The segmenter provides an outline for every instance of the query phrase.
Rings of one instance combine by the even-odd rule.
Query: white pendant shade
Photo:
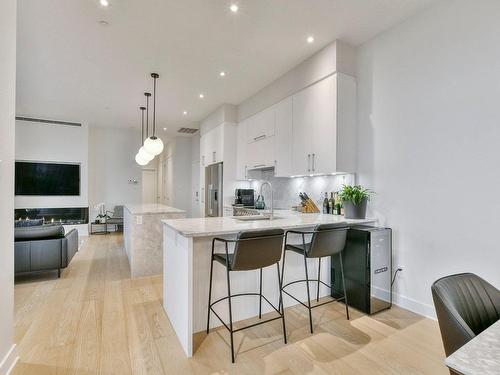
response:
[[[154,159],[155,155],[152,154],[146,151],[144,146],[143,146],[139,149],[138,153],[141,157],[141,159],[145,160],[148,162]]]
[[[153,136],[148,138],[144,141],[144,148],[146,152],[156,156],[162,153],[164,146],[162,140],[157,137]]]
[[[143,159],[139,153],[137,153],[135,157],[135,160],[138,165],[143,166],[147,165],[150,162],[147,160]]]

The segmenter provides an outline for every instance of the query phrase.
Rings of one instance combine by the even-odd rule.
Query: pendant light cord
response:
[[[156,83],[157,75],[155,75],[155,73],[152,74],[153,78],[153,137],[155,137],[156,118]]]
[[[142,147],[144,144],[144,110],[147,108],[143,107],[140,107],[142,120],[141,133],[141,141]]]
[[[151,94],[146,92],[144,95],[146,96],[146,133],[148,139],[149,137],[149,98],[151,95]]]

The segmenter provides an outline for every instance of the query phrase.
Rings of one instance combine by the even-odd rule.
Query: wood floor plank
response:
[[[314,334],[310,335],[307,309],[297,306],[286,310],[288,344],[284,345],[280,320],[235,334],[236,364],[230,362],[229,333],[223,328],[215,329],[202,342],[194,357],[187,358],[162,307],[163,281],[162,275],[132,279],[121,235],[90,236],[59,279],[52,273],[29,276],[19,280],[15,287],[15,333],[20,359],[12,375],[74,375],[213,374],[401,374],[449,374],[443,363],[444,354],[437,323],[397,307],[369,317],[351,308],[351,320],[346,320],[344,305],[336,303],[317,308],[313,311]]]

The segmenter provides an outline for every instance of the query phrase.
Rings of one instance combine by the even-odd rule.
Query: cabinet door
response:
[[[236,176],[237,180],[246,180],[247,178],[246,167],[247,169],[247,162],[246,158],[247,154],[247,144],[246,139],[247,123],[247,119],[238,124],[237,131],[237,147]]]
[[[261,140],[267,137],[273,136],[275,133],[275,116],[274,107],[271,107],[260,112],[249,118],[249,122],[247,128],[247,142],[250,143],[256,141]]]
[[[213,147],[211,156],[214,163],[222,162],[224,157],[223,153],[224,145],[224,125],[220,125],[212,130],[211,129],[212,137],[212,147]]]
[[[293,140],[292,133],[292,98],[288,97],[274,106],[275,112],[275,128],[274,145],[276,162],[275,169],[275,176],[280,177],[289,177],[293,175],[292,164],[292,144]]]
[[[314,97],[311,93],[313,87],[309,87],[293,95],[292,100],[292,175],[302,175],[311,173],[311,148],[312,144],[311,139],[313,129],[311,119],[311,114],[315,109]]]
[[[322,80],[311,87],[310,94],[314,104],[314,107],[310,115],[312,128],[312,132],[311,136],[312,144],[311,151],[312,155],[311,166],[312,174],[336,172],[337,131],[336,133],[336,109],[337,105],[336,94],[336,74]]]
[[[204,170],[204,168],[207,164],[207,159],[206,155],[207,149],[207,136],[206,134],[200,137],[200,165]]]
[[[274,166],[275,160],[274,135],[249,144],[247,146],[247,166],[248,170],[255,169],[260,169],[266,167],[270,167]]]

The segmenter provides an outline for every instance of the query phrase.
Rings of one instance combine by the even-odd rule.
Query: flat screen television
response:
[[[15,166],[15,195],[26,195],[31,196],[35,195],[50,196],[76,196],[80,195],[80,164],[71,164],[40,162],[16,161]]]

